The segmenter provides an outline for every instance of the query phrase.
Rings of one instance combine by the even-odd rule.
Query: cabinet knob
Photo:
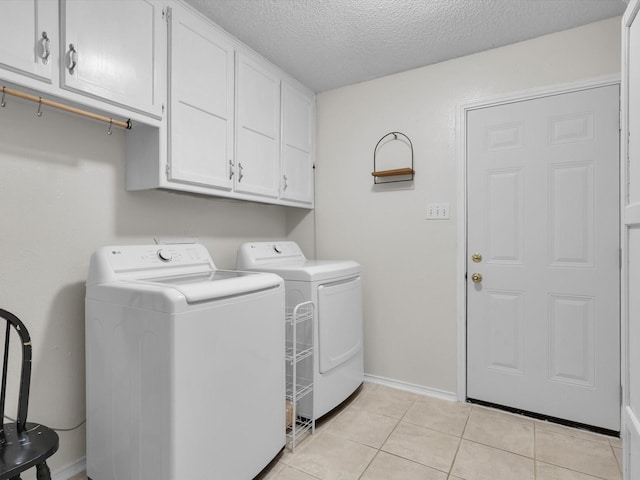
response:
[[[68,55],[69,59],[69,66],[67,67],[70,75],[74,75],[75,71],[77,67],[78,57],[78,53],[74,45],[73,44],[69,44],[69,51]]]
[[[41,54],[42,63],[46,65],[48,63],[51,52],[50,47],[50,40],[46,31],[43,31],[41,35],[42,49],[42,56]]]

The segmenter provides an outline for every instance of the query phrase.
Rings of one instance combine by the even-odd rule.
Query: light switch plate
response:
[[[431,220],[432,219],[450,219],[449,212],[449,203],[430,203],[427,207],[427,214],[426,218]]]

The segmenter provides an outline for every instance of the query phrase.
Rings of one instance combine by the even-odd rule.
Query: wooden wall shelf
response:
[[[382,137],[378,142],[374,149],[373,170],[372,175],[374,178],[374,184],[413,181],[415,173],[414,167],[414,155],[412,142],[406,135],[400,132],[390,132]],[[400,141],[406,143],[410,148],[410,167],[405,167],[393,169],[381,170],[376,170],[376,158],[379,149],[380,149],[387,143],[394,141]],[[399,179],[393,179],[393,177],[404,177]],[[387,142],[383,143],[384,139],[388,139]],[[378,181],[378,179],[383,179],[385,180]],[[393,136],[393,138],[389,138],[387,137]]]
[[[381,171],[376,171],[372,172],[372,176],[377,177],[386,177],[395,176],[410,175],[414,175],[415,171],[411,168],[400,168],[398,169],[387,170]]]

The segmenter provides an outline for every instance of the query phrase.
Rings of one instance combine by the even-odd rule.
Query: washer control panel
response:
[[[213,267],[213,262],[206,248],[199,244],[186,244],[182,245],[160,245],[105,247],[107,249],[106,254],[109,264],[114,272],[149,269],[183,266],[194,266],[206,264],[211,264]]]

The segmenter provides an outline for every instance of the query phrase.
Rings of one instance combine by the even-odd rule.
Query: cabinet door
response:
[[[169,32],[170,74],[169,146],[170,156],[169,180],[196,184],[230,190],[233,185],[233,147],[234,47],[216,30],[194,14],[177,6],[170,11]]]
[[[313,181],[313,151],[315,127],[315,98],[313,94],[301,91],[283,80],[282,87],[282,133],[281,188],[280,199],[311,204],[314,198]]]
[[[0,6],[0,68],[12,71],[51,83],[52,77],[52,66],[55,60],[51,52],[57,46],[57,2],[53,0],[3,0]]]
[[[60,0],[61,10],[61,33],[63,40],[61,83],[64,87],[146,113],[162,117],[161,67],[163,55],[158,49],[161,43],[156,41],[163,30],[162,6],[155,0],[98,0],[94,1],[78,0]]]
[[[278,194],[280,102],[280,81],[278,75],[265,64],[239,52],[237,59],[237,114],[236,147],[237,169],[235,191],[277,198]]]

